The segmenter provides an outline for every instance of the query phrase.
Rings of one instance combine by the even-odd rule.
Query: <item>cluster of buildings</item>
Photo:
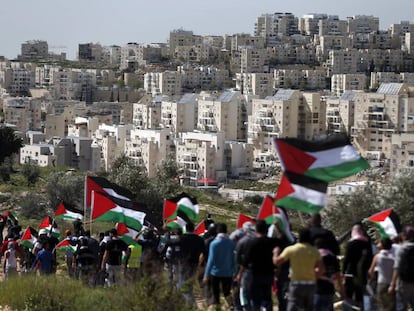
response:
[[[25,142],[20,154],[20,162],[44,166],[66,165],[85,171],[109,170],[117,157],[124,154],[146,169],[151,178],[164,160],[174,158],[178,166],[180,182],[187,185],[197,185],[201,179],[225,182],[231,179],[258,178],[270,173],[279,165],[273,146],[275,137],[297,137],[313,141],[334,133],[347,132],[358,150],[376,166],[388,167],[393,175],[414,165],[414,23],[406,22],[391,25],[387,30],[379,30],[379,18],[371,16],[355,16],[342,20],[337,16],[322,14],[309,14],[299,18],[290,13],[272,13],[259,16],[254,26],[254,34],[237,34],[221,36],[201,36],[182,29],[171,31],[168,43],[141,44],[130,42],[123,46],[103,46],[98,43],[79,44],[78,65],[56,62],[56,55],[49,53],[46,41],[30,41],[23,44],[18,60],[0,60],[0,97],[3,110],[3,122],[21,132]]]

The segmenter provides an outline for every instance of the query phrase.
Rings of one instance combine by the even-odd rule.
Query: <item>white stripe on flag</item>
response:
[[[341,147],[315,152],[309,152],[310,155],[315,156],[316,160],[309,169],[314,169],[322,167],[329,167],[334,166],[348,162],[357,161],[360,157],[360,156],[353,147],[352,145],[347,145]]]

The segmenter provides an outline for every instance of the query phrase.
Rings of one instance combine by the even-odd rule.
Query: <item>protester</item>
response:
[[[343,280],[340,268],[340,264],[338,259],[327,247],[326,249],[325,240],[318,238],[314,243],[318,250],[321,256],[323,262],[325,273],[321,275],[317,278],[315,295],[314,298],[313,311],[333,311],[333,307],[335,290],[335,286],[336,284],[341,300],[344,296]]]
[[[142,252],[142,248],[140,245],[136,244],[132,244],[128,246],[126,253],[125,264],[126,270],[125,277],[126,275],[126,280],[130,282],[138,282],[141,276],[141,271],[140,266],[141,268]]]
[[[73,256],[73,251],[69,249],[68,248],[65,252],[65,261],[69,277],[73,277],[75,274],[75,270],[73,267],[73,263],[74,259]],[[65,239],[69,241],[71,243],[76,244],[76,242],[70,230],[66,230],[65,233],[66,238]]]
[[[54,273],[56,270],[56,263],[55,258],[52,252],[51,252],[49,243],[47,241],[42,244],[42,250],[38,251],[36,256],[33,262],[33,266],[32,267],[36,272],[37,270],[43,275],[48,275]]]
[[[123,241],[118,239],[117,230],[114,228],[109,231],[110,236],[110,240],[106,243],[105,252],[104,252],[101,264],[101,270],[107,272],[108,276],[108,286],[121,285],[122,283],[122,252],[127,250],[127,245]]]
[[[74,255],[74,263],[78,272],[78,278],[84,283],[91,286],[95,285],[96,266],[96,262],[97,258],[90,247],[88,241],[88,237],[80,237],[80,244],[77,250]]]
[[[277,248],[274,252],[273,262],[279,266],[288,261],[290,262],[291,280],[289,286],[288,303],[287,310],[291,311],[296,310],[312,310],[315,291],[316,289],[316,279],[324,274],[325,272],[321,256],[316,248],[311,243],[311,233],[309,228],[302,228],[299,232],[299,238],[298,243],[287,247],[279,254],[279,250]]]
[[[235,250],[235,246],[234,242],[230,240],[227,234],[227,227],[224,223],[217,224],[217,236],[211,243],[209,249],[209,254],[204,275],[204,283],[207,284],[208,280],[211,279],[211,283],[213,296],[213,304],[217,306],[220,305],[220,288],[222,289],[223,295],[228,305],[232,305],[230,294],[232,284],[236,271]]]
[[[369,276],[371,281],[376,281],[376,294],[379,307],[379,311],[386,311],[390,310],[395,311],[396,306],[395,301],[395,293],[388,293],[388,289],[391,283],[392,279],[394,263],[394,257],[390,251],[392,247],[392,241],[388,238],[382,238],[379,244],[379,248],[380,250],[374,257],[369,270]]]
[[[414,306],[414,264],[413,266],[414,258],[414,228],[408,225],[404,230],[404,232],[402,236],[403,242],[397,252],[394,263],[394,267],[392,279],[388,292],[391,294],[397,292],[397,300],[399,299],[402,305],[396,307],[406,311],[409,304],[413,310]]]
[[[9,278],[11,276],[17,275],[17,254],[15,250],[15,246],[13,242],[8,242],[8,246],[6,251],[4,255],[4,263],[3,267],[5,275],[5,278]]]
[[[322,239],[326,249],[330,250],[334,255],[339,255],[340,251],[339,245],[335,236],[332,231],[327,229],[322,226],[322,222],[321,215],[317,213],[312,215],[309,221],[309,228],[311,236],[311,241],[314,246],[316,239]]]
[[[274,278],[274,266],[272,260],[273,251],[278,247],[282,248],[284,246],[282,241],[278,239],[267,238],[268,225],[262,220],[258,220],[256,223],[256,228],[255,237],[251,239],[246,247],[245,255],[243,259],[236,279],[239,283],[245,271],[249,270],[251,277],[251,282],[249,288],[247,289],[251,298],[250,303],[250,307],[254,310],[259,310],[263,308],[268,311],[273,310],[272,291],[272,286]]]
[[[345,277],[345,293],[346,299],[353,303],[355,303],[357,307],[363,308],[363,299],[368,278],[368,271],[372,261],[373,256],[372,251],[372,247],[369,239],[361,226],[358,224],[353,226],[351,233],[351,237],[346,246],[345,254],[343,262],[343,273]]]

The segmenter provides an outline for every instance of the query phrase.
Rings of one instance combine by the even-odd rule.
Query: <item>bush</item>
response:
[[[121,286],[117,288],[91,288],[84,285],[78,281],[61,276],[42,276],[27,275],[20,277],[12,278],[0,283],[0,300],[2,305],[6,305],[15,310],[21,310],[64,311],[68,310],[72,311],[95,310],[105,311],[118,310],[150,310],[148,311],[175,310],[190,311],[195,309],[186,304],[180,293],[169,288],[166,278],[162,276],[158,279],[146,278],[135,284],[131,284],[127,286]]]

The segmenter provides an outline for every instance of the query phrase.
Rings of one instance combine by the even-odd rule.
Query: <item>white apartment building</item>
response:
[[[406,170],[414,170],[414,133],[402,133],[400,134],[393,134],[391,137],[391,152],[390,169],[391,177]],[[411,120],[411,124],[413,124],[414,120]]]
[[[115,160],[123,154],[125,150],[126,139],[130,136],[132,125],[112,125],[100,124],[98,128],[93,135],[92,138],[95,144],[101,147],[101,159],[102,163],[101,167],[106,171],[110,170]]]
[[[376,93],[356,93],[355,102],[355,122],[352,131],[354,139],[354,143],[359,147],[362,154],[371,160],[382,161],[384,157],[391,150],[385,150],[386,144],[386,140],[390,138],[392,134],[404,133],[412,130],[412,120],[414,120],[414,99],[410,94],[408,87],[404,84],[394,83],[382,83]]]
[[[370,87],[372,89],[377,89],[381,83],[404,83],[408,85],[409,86],[414,86],[414,73],[408,72],[394,73],[396,72],[372,72],[371,74]]]
[[[194,130],[196,126],[197,115],[198,109],[198,95],[196,94],[189,93],[184,95],[177,101],[166,100],[162,101],[161,106],[161,125],[166,128],[169,128],[171,132],[174,136],[178,136],[179,133],[184,132],[190,132]]]
[[[343,50],[330,50],[328,59],[325,65],[328,71],[328,75],[331,76],[334,74],[353,74],[357,73],[358,69],[358,65],[360,61],[360,56],[358,51],[353,49],[347,49]]]
[[[39,143],[23,146],[20,151],[20,164],[30,164],[45,167],[49,166],[58,167],[65,166],[72,167],[81,171],[90,171],[95,172],[100,171],[100,149],[98,145],[93,144],[91,139],[87,138],[73,137],[68,137],[66,138],[56,138],[47,143]]]
[[[267,49],[259,49],[252,46],[246,46],[240,48],[240,73],[261,73],[265,71],[265,64],[269,61],[269,57]]]
[[[277,89],[288,89],[294,87],[299,87],[304,80],[303,73],[301,69],[275,69],[273,73],[274,88]]]
[[[68,136],[82,137],[86,137],[91,138],[95,135],[96,132],[99,128],[99,119],[95,117],[91,118],[92,117],[76,117],[73,122],[73,123],[68,124]]]
[[[160,96],[160,95],[153,97],[150,95],[146,95],[137,103],[133,104],[133,115],[132,122],[133,126],[139,129],[155,129],[161,127],[161,102],[170,100],[168,96]]]
[[[132,129],[129,136],[125,144],[125,154],[138,165],[145,167],[148,177],[155,177],[158,169],[162,162],[166,160],[168,155],[170,157],[173,150],[173,144],[171,138],[169,129],[165,128],[163,129]]]
[[[200,96],[198,102],[198,112],[197,129],[202,131],[215,132],[224,132],[224,140],[230,140],[237,141],[243,139],[241,130],[245,120],[242,119],[242,112],[244,104],[244,99],[240,92],[236,91],[225,91],[217,98],[210,96]]]
[[[242,94],[247,95],[259,96],[261,98],[265,98],[265,97],[273,95],[274,91],[273,85],[274,85],[273,77],[273,73],[236,73],[236,89],[241,91]]]
[[[366,89],[366,84],[367,78],[365,74],[334,74],[331,78],[331,92],[333,95],[340,96],[347,90],[360,90],[362,91]]]
[[[355,91],[346,91],[339,97],[330,96],[326,98],[326,122],[327,134],[341,133],[346,132],[349,136],[351,133],[351,129],[354,125],[355,105]]]
[[[314,140],[322,137],[326,135],[326,103],[325,99],[321,97],[320,93],[302,93],[302,99],[299,107],[298,122],[298,136],[303,138],[307,140]]]
[[[182,77],[182,87],[186,89],[210,89],[216,87],[223,87],[224,83],[229,77],[229,70],[225,69],[218,68],[214,66],[193,66],[189,64],[185,64],[177,67],[177,72],[181,73]]]
[[[175,142],[176,150],[176,161],[180,171],[180,182],[185,185],[196,186],[198,180],[205,178],[216,180],[220,182],[225,180],[227,176],[227,172],[225,164],[225,134],[222,132],[209,133],[197,132],[183,132]]]
[[[273,143],[274,138],[279,137],[298,137],[298,125],[299,107],[301,103],[301,94],[299,90],[284,89],[280,89],[274,96],[263,99],[253,99],[252,104],[252,114],[248,116],[248,131],[247,142],[253,145],[253,156],[254,160],[253,164],[253,168],[260,169],[265,169],[269,165],[274,167],[276,164],[276,158]]]
[[[175,71],[165,71],[163,72],[149,72],[144,75],[144,88],[147,94],[151,94],[152,96],[161,95],[159,94],[166,95],[171,95],[169,96],[180,95],[182,92],[182,78],[180,73]]]
[[[245,177],[250,176],[253,166],[253,145],[248,143],[231,141],[225,141],[225,164],[227,172],[227,176],[231,178],[241,178]]]
[[[355,15],[355,16],[347,18],[348,24],[348,30],[347,28],[348,33],[355,33],[368,34],[372,32],[376,32],[379,31],[379,18],[371,15],[370,16],[366,15]]]
[[[279,12],[272,14],[263,14],[257,18],[255,25],[254,34],[255,36],[259,36],[265,39],[266,46],[275,46],[277,42],[281,40],[283,37],[287,37],[298,33],[298,19],[291,13],[280,13]]]
[[[3,104],[4,122],[9,124],[13,124],[16,130],[24,132],[30,130],[41,130],[42,125],[41,122],[41,100],[37,99],[33,99],[29,97],[9,97],[4,99]]]
[[[29,66],[21,66],[17,64],[17,65],[9,67],[2,68],[0,71],[0,87],[4,89],[9,95],[14,96],[27,96],[30,94],[29,89],[35,86],[35,71],[30,69]]]

